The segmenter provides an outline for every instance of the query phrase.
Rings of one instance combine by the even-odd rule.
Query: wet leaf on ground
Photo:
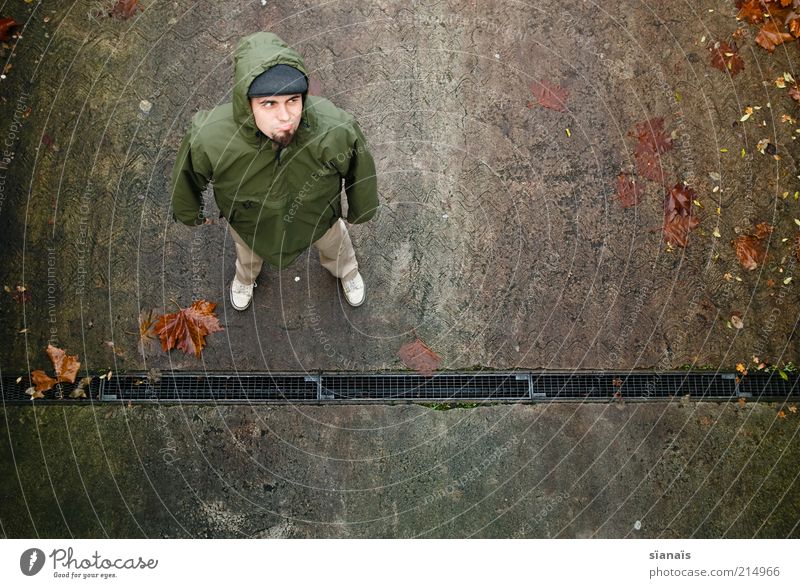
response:
[[[537,100],[538,104],[544,107],[562,112],[566,111],[566,101],[569,95],[568,91],[560,87],[545,80],[541,80],[532,82],[530,88],[532,93]]]
[[[177,348],[188,354],[194,354],[198,359],[206,343],[205,338],[208,334],[224,330],[214,312],[216,304],[203,300],[197,300],[189,308],[181,308],[178,312],[166,314],[158,317],[153,328],[153,332],[160,337],[163,351],[168,351]]]
[[[436,370],[441,362],[441,358],[434,352],[421,340],[418,339],[401,347],[398,353],[400,358],[406,366],[417,371],[422,375],[429,376]]]
[[[716,68],[722,71],[729,72],[731,76],[735,75],[744,69],[744,63],[736,47],[723,41],[709,45],[709,49],[711,52],[711,65]]]
[[[766,250],[763,241],[771,234],[773,227],[767,223],[757,223],[755,234],[742,235],[732,242],[738,259],[744,268],[751,271],[756,269],[766,258]]]
[[[666,192],[664,203],[664,219],[663,234],[667,243],[684,247],[686,246],[689,232],[699,224],[699,220],[694,214],[692,208],[693,202],[698,198],[695,191],[682,183],[678,183]]]
[[[616,196],[624,208],[632,207],[640,203],[642,195],[643,189],[636,179],[624,173],[620,173],[617,179]]]

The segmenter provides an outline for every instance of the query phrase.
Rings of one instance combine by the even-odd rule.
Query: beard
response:
[[[294,138],[296,131],[280,131],[273,134],[271,138],[275,143],[282,147],[287,147],[291,143]]]

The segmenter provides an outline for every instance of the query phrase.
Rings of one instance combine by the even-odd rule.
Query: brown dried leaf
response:
[[[796,101],[800,102],[800,85],[796,85],[792,87],[791,87],[788,92],[790,97]]]
[[[198,300],[189,307],[181,309],[177,312],[159,316],[153,328],[154,332],[160,337],[163,351],[168,351],[176,347],[188,354],[192,353],[199,358],[205,345],[205,338],[208,334],[223,330],[214,312],[216,304],[203,300]]]
[[[51,378],[42,370],[36,370],[31,373],[31,381],[34,385],[36,392],[43,392],[48,390],[58,383],[58,380]]]
[[[777,46],[794,39],[791,33],[780,30],[779,26],[773,19],[760,29],[755,39],[756,43],[768,51],[773,52]]]
[[[27,388],[25,392],[28,395],[33,399],[35,399],[44,398],[45,396],[42,391],[37,390],[35,387],[31,386],[31,387]]]
[[[711,61],[712,66],[722,71],[729,72],[731,76],[735,75],[744,69],[744,63],[735,46],[730,45],[726,42],[710,43],[709,48],[712,54]]]
[[[400,358],[406,366],[426,376],[431,376],[434,371],[436,371],[442,359],[423,342],[418,339],[413,342],[405,345],[401,347],[398,353]]]
[[[77,355],[73,356],[67,356],[64,350],[58,348],[52,345],[48,345],[47,349],[47,353],[53,364],[58,382],[65,382],[74,383],[81,364],[78,360]]]
[[[545,80],[541,80],[532,82],[530,88],[532,93],[540,105],[547,108],[563,112],[566,111],[566,101],[569,95],[568,91],[560,87]]]
[[[81,398],[86,398],[86,390],[89,386],[92,380],[92,376],[88,376],[81,379],[76,387],[70,392],[69,397],[74,399]]]

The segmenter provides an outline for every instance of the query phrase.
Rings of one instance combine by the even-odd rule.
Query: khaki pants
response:
[[[358,271],[358,265],[352,243],[344,221],[340,218],[320,239],[312,244],[319,252],[320,261],[321,265],[337,278],[351,278]],[[236,269],[236,277],[239,282],[248,285],[253,283],[262,269],[263,259],[250,249],[232,227],[229,226],[231,235],[235,243],[237,252]]]

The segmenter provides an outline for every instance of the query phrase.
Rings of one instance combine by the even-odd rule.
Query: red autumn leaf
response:
[[[568,91],[560,87],[545,80],[541,80],[532,82],[530,88],[532,93],[540,105],[547,108],[563,112],[566,111],[566,101],[569,95]]]
[[[739,3],[739,12],[737,15],[737,20],[746,20],[753,24],[761,23],[764,19],[764,13],[765,11],[760,0],[748,0]]]
[[[42,370],[36,370],[31,373],[31,382],[33,383],[36,392],[43,392],[52,388],[52,387],[59,381],[50,377]]]
[[[773,227],[767,223],[758,223],[756,226],[756,231],[754,235],[742,235],[732,242],[736,252],[737,257],[744,268],[751,271],[756,269],[766,258],[766,251],[763,241],[772,233]]]
[[[800,102],[800,85],[796,85],[792,87],[791,87],[788,92],[790,97],[792,98],[796,101]]]
[[[720,42],[709,45],[709,49],[712,53],[711,62],[712,66],[723,71],[729,72],[733,76],[740,72],[744,69],[744,63],[735,46],[731,46],[726,42]]]
[[[11,30],[19,26],[19,24],[11,18],[0,18],[0,41],[5,42],[10,41]]]
[[[53,364],[58,382],[65,382],[74,383],[76,377],[81,364],[78,360],[77,355],[73,356],[68,356],[65,351],[49,344],[47,348],[47,353]]]
[[[192,353],[199,358],[203,349],[206,345],[205,338],[208,334],[224,330],[214,313],[216,304],[203,300],[197,300],[189,308],[181,308],[178,312],[162,315],[157,319],[152,331],[160,337],[163,351],[168,351],[176,347],[188,354]]]
[[[666,133],[664,129],[664,119],[660,117],[655,117],[640,123],[635,126],[635,136],[637,137],[638,145],[644,149],[648,149],[656,153],[663,153],[672,149],[673,145],[671,136]]]
[[[781,31],[778,24],[773,20],[764,25],[755,37],[755,42],[768,51],[773,52],[777,46],[789,41],[793,40],[792,34],[787,32]]]
[[[109,15],[121,19],[126,19],[133,16],[138,8],[137,4],[139,0],[118,0],[111,9]]]
[[[636,165],[636,170],[639,175],[656,182],[663,184],[665,183],[665,175],[661,163],[661,156],[658,152],[654,151],[648,147],[640,144],[636,146],[634,158]]]
[[[405,345],[401,347],[398,353],[400,358],[406,366],[415,370],[425,376],[431,376],[434,371],[436,371],[442,359],[426,345],[418,339],[413,342]]]
[[[664,204],[664,221],[663,232],[665,240],[669,243],[683,247],[686,246],[689,232],[699,224],[699,220],[694,215],[692,209],[692,202],[697,198],[695,191],[679,182],[666,193]]]
[[[641,202],[642,189],[636,179],[631,177],[624,173],[620,173],[617,179],[616,197],[618,198],[623,208],[635,206]]]

